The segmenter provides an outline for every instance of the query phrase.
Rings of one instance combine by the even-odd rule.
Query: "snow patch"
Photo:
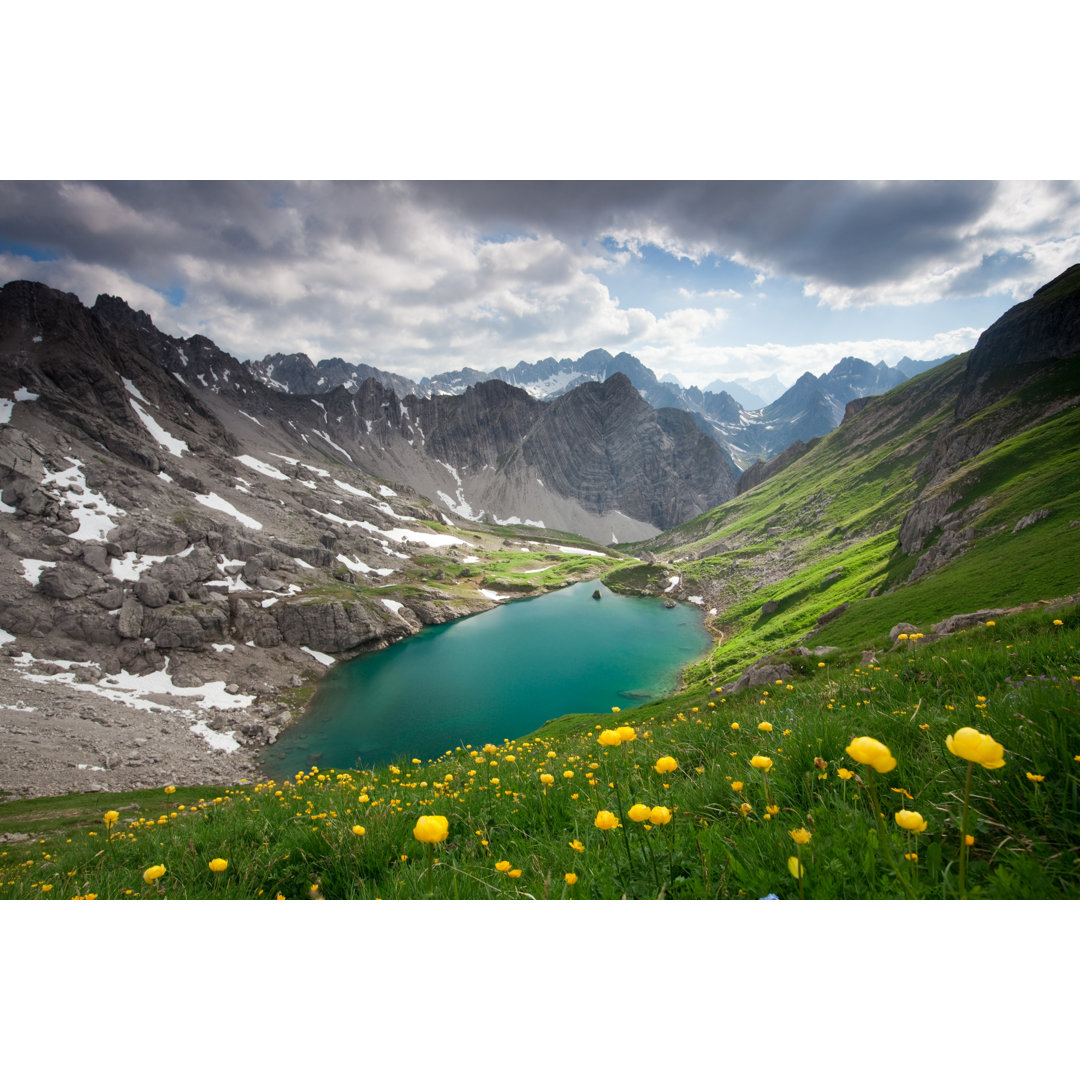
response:
[[[41,574],[44,568],[55,568],[58,564],[54,561],[50,561],[25,558],[20,559],[24,569],[22,577],[32,586],[37,587]]]
[[[604,553],[591,550],[571,547],[560,546],[558,550],[563,553],[570,554],[604,558]]]
[[[137,388],[130,379],[123,377],[121,379],[129,394],[148,405],[152,405]]]
[[[190,453],[190,449],[184,441],[173,436],[168,432],[135,400],[131,399],[130,404],[144,426],[163,449],[177,457],[182,457],[182,452],[186,450]]]
[[[703,607],[705,602],[703,596],[692,596],[687,598],[689,602]]]
[[[333,482],[339,488],[354,495],[372,500],[376,498],[368,492],[336,479]]]
[[[383,576],[389,576],[395,572],[390,568],[384,568],[374,569],[370,567],[358,558],[351,559],[343,554],[337,554],[337,560],[347,567],[351,571],[355,573],[373,573]]]
[[[385,598],[380,598],[382,603],[394,614],[398,614],[405,605],[401,602]]]
[[[668,578],[670,585],[663,591],[666,593],[670,593],[675,587],[679,585],[681,579],[679,575],[673,575]]]
[[[313,430],[313,434],[317,435],[342,454],[351,462],[353,461],[351,455],[343,448],[334,442],[325,432],[318,430]]]
[[[257,425],[261,427],[263,426],[259,420],[253,416],[241,410],[238,410],[239,414],[250,420]]]
[[[39,400],[39,395],[35,393],[30,392],[26,387],[17,389],[14,393],[14,398],[16,402],[29,402]]]
[[[44,470],[43,485],[54,485],[62,494],[62,501],[70,507],[72,515],[79,523],[79,529],[71,538],[75,540],[93,540],[104,541],[116,524],[112,516],[126,516],[124,511],[108,503],[104,496],[90,489],[82,472],[83,462],[69,456],[65,459],[73,463],[71,468],[55,473]]]
[[[270,478],[288,481],[290,478],[274,466],[267,464],[252,456],[244,454],[236,457],[237,460],[251,469]]]
[[[247,527],[260,531],[264,527],[260,522],[244,514],[221,496],[212,492],[207,495],[195,494],[195,500],[208,508],[227,514],[235,518]]]
[[[510,599],[510,597],[501,595],[492,590],[484,589],[479,589],[478,592],[482,595],[491,600],[497,602],[502,602]]]
[[[328,667],[336,663],[336,659],[326,654],[305,646],[300,649],[321,664]]]
[[[14,404],[12,400],[0,397],[0,425],[5,425],[10,422]]]

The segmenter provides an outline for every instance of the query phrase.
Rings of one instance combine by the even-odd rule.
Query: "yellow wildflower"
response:
[[[951,753],[964,759],[979,764],[988,769],[1000,768],[1005,764],[1003,756],[1004,748],[989,735],[981,733],[973,728],[965,727],[960,729],[955,734],[946,736],[946,744]]]
[[[438,843],[446,840],[448,833],[448,822],[445,816],[420,816],[413,832],[415,838],[422,843]]]
[[[847,754],[860,763],[869,765],[880,773],[886,773],[895,768],[897,764],[887,746],[875,739],[863,735],[854,739],[846,749]]]
[[[924,832],[928,826],[928,824],[919,812],[907,810],[899,810],[894,816],[897,825],[906,830],[917,833]]]

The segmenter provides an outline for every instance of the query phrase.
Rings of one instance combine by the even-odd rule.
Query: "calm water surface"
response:
[[[304,716],[265,752],[263,763],[268,775],[282,779],[315,765],[325,768],[373,767],[405,756],[429,759],[460,745],[502,741],[532,732],[549,719],[570,712],[609,712],[612,706],[634,704],[664,696],[676,688],[681,669],[705,655],[711,643],[700,610],[684,603],[670,610],[659,600],[616,595],[595,580],[532,599],[503,604],[489,612],[430,628],[387,649],[364,655],[333,668],[324,679]],[[591,599],[598,587],[603,599]]]

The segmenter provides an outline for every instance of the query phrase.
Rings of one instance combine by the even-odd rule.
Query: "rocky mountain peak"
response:
[[[958,398],[956,415],[959,420],[973,415],[991,399],[999,376],[1011,381],[1025,377],[1020,369],[1029,366],[1041,366],[1053,360],[1070,360],[1080,355],[1080,264],[1076,264],[1038,290],[1030,299],[1011,308],[981,335],[969,358],[964,383]]]

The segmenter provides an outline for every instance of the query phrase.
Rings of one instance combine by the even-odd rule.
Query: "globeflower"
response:
[[[649,817],[650,822],[654,825],[661,825],[670,823],[672,816],[670,809],[664,806],[654,806],[651,811]]]
[[[897,763],[886,745],[874,739],[863,735],[854,739],[846,749],[846,753],[858,762],[873,767],[878,773],[886,773],[895,768]]]
[[[620,726],[614,730],[622,742],[628,742],[636,739],[636,732],[634,728],[629,726]]]
[[[845,768],[837,768],[837,775],[841,780],[846,781],[852,779],[855,774],[851,771]]]
[[[577,883],[579,877],[575,874],[577,873],[569,872],[564,875],[564,879],[567,884],[572,886]]]
[[[542,784],[547,785],[552,785],[554,782],[554,775],[546,773],[542,773],[540,776],[540,780]]]
[[[659,758],[654,766],[655,771],[661,775],[672,772],[678,767],[676,759],[670,756],[664,756]]]
[[[790,830],[789,834],[796,844],[803,845],[810,841],[812,834],[806,829],[802,827],[794,830]]]
[[[119,813],[114,810],[109,810],[103,816],[103,820],[106,825],[111,828],[119,819]]]
[[[622,740],[616,731],[611,729],[603,729],[598,737],[598,742],[602,745],[612,747],[619,746]]]
[[[495,864],[495,868],[498,872],[503,873],[508,872],[511,868],[512,865],[510,861],[506,860],[501,860]]]
[[[208,865],[210,870],[216,873],[224,872],[228,865],[228,861],[219,857],[211,860]]]
[[[1003,756],[1004,748],[990,736],[979,732],[975,728],[965,727],[960,729],[955,734],[946,736],[946,744],[951,753],[971,762],[979,764],[988,769],[1000,768],[1005,764]]]
[[[575,840],[569,842],[570,847],[577,852],[581,853],[585,851],[585,847],[583,843],[579,840],[575,839]]]
[[[760,769],[767,773],[772,767],[773,763],[771,758],[761,755],[754,755],[750,761],[752,767]]]
[[[928,825],[919,812],[907,810],[900,810],[894,814],[897,825],[906,830],[916,833],[921,833],[925,831]]]
[[[618,820],[614,814],[607,810],[600,810],[596,816],[594,823],[595,827],[605,831],[618,827]]]
[[[352,833],[358,836],[362,836],[366,834],[366,829],[364,826],[357,824],[352,827]]]
[[[175,793],[176,789],[174,785],[171,785],[164,787],[164,794],[171,795]]]
[[[166,869],[164,865],[152,865],[145,870],[142,876],[145,883],[149,884],[162,876],[166,873]]]
[[[649,817],[651,808],[641,803],[632,805],[627,812],[627,816],[633,821],[637,823],[641,823]]]
[[[770,732],[773,730],[773,726],[768,721],[764,721],[758,724],[758,730],[765,732]]]
[[[448,822],[445,816],[420,816],[413,831],[414,839],[427,844],[433,844],[445,841],[448,835]]]

